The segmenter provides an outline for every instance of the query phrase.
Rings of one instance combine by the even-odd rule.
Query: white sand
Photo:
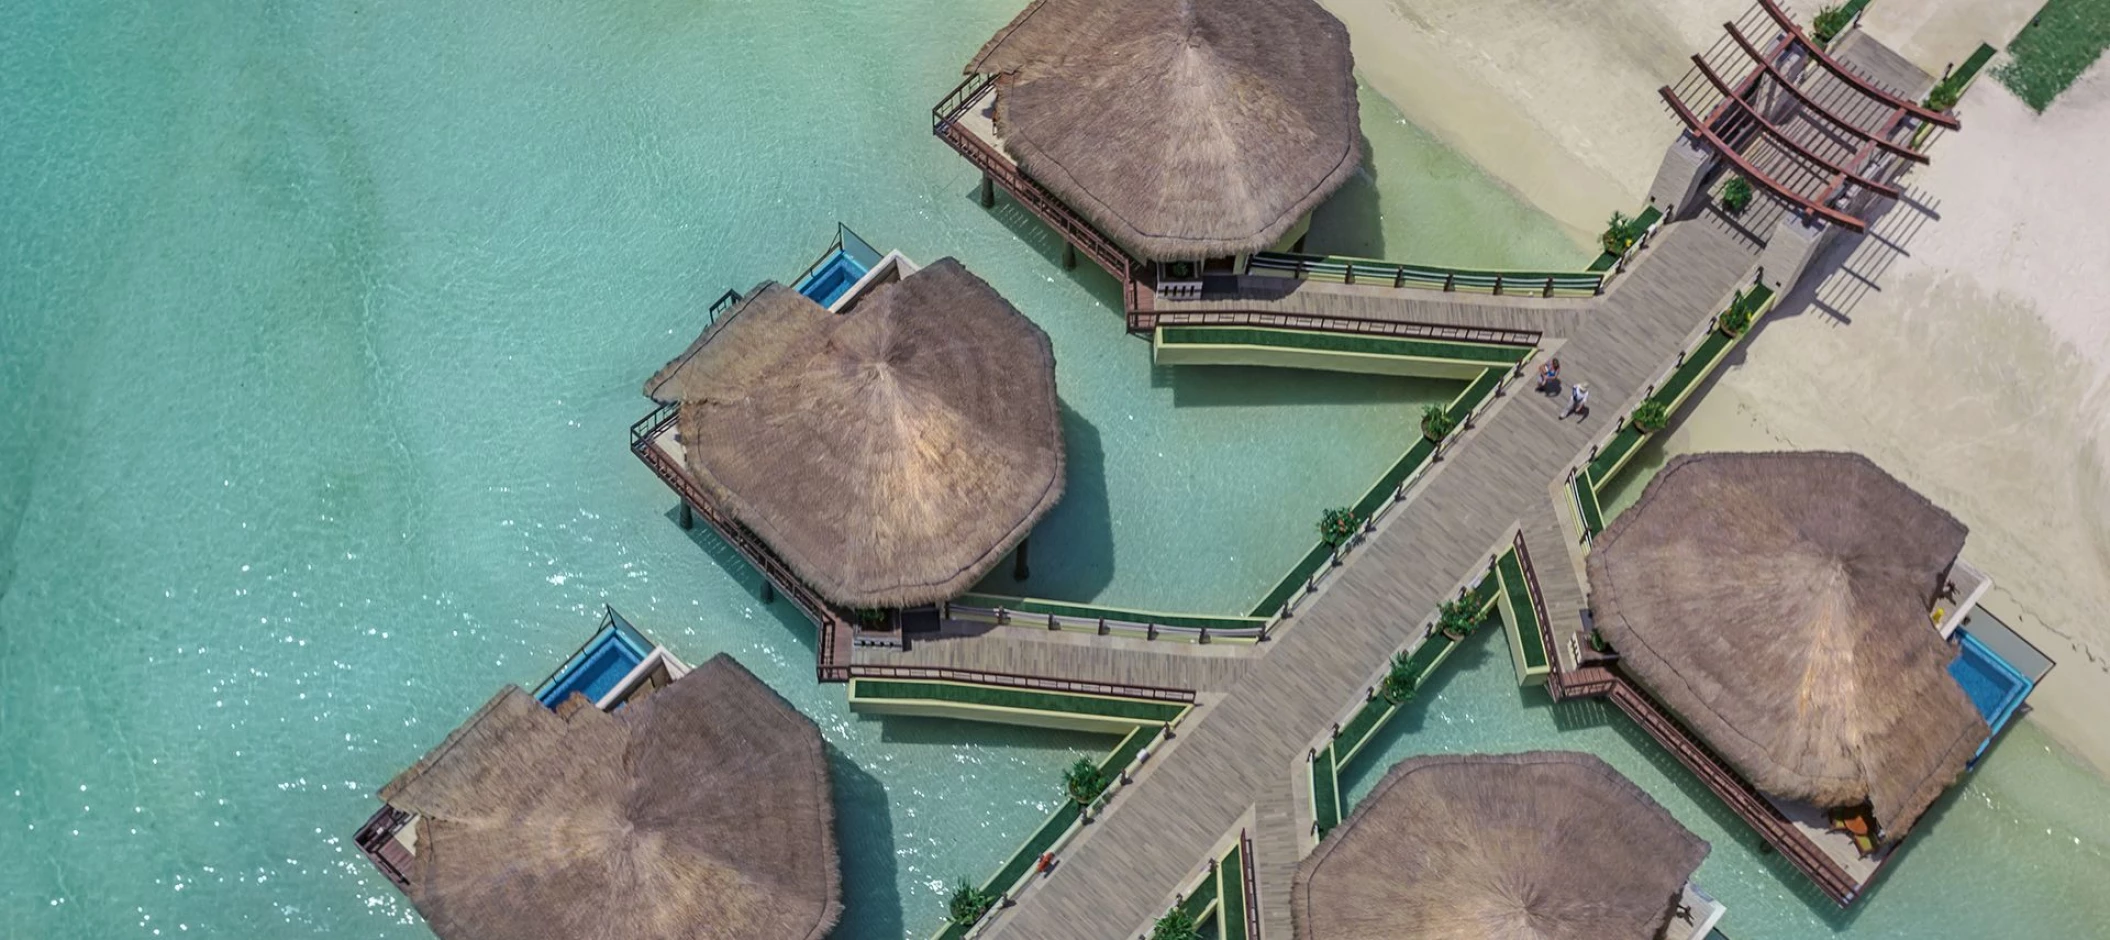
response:
[[[1904,253],[1864,240],[1828,280],[1791,296],[1665,444],[1670,452],[1771,448],[1860,450],[1958,515],[1972,529],[1965,554],[1996,579],[1987,606],[2060,663],[2033,699],[2033,720],[2104,774],[2110,770],[2110,514],[2110,175],[2101,171],[2110,147],[2110,60],[2104,60],[2040,118],[1993,80],[1976,84],[1959,110],[1965,129],[1938,142],[1931,163],[1906,181],[1939,218],[1897,207],[1877,225]]]
[[[1593,242],[1611,211],[1638,211],[1676,126],[1656,92],[1685,73],[1690,57],[1719,39],[1721,22],[1741,16],[1745,6],[1713,0],[1319,0],[1349,27],[1358,68],[1370,86],[1391,100],[1406,117],[1484,168],[1567,227],[1580,241]]]
[[[1844,266],[1821,284],[1790,297],[1666,443],[1671,452],[1759,448],[1840,449],[1863,452],[1955,513],[1972,528],[1966,555],[1996,578],[1987,606],[2061,663],[2033,700],[2032,721],[2110,776],[2110,510],[2110,172],[2110,60],[2105,60],[2039,118],[1988,76],[1959,108],[1965,131],[1941,139],[1928,166],[1906,180],[1932,215],[1898,206],[1876,228],[1896,249],[1874,238],[1846,248]],[[1408,116],[1585,238],[1593,238],[1610,211],[1638,209],[1676,127],[1656,93],[1749,8],[1743,0],[1320,0],[1349,26],[1360,72]],[[2003,47],[2041,0],[1884,0],[1870,5],[1861,26],[1936,76],[1984,41]]]

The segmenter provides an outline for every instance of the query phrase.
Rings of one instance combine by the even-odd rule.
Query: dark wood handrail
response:
[[[1561,670],[1559,655],[1540,587],[1522,532],[1520,530],[1514,538],[1514,547],[1538,624],[1540,639],[1547,657],[1553,685],[1558,689]]]
[[[1796,829],[1767,800],[1688,733],[1639,688],[1621,676],[1616,678],[1608,698],[1713,791],[1726,805],[1772,845],[1828,897],[1843,908],[1859,893],[1860,885]]]
[[[723,514],[653,440],[673,425],[679,414],[678,404],[664,404],[632,427],[631,451],[684,500],[706,522],[815,624],[819,632],[817,639],[817,672],[821,681],[838,681],[840,648],[847,648],[854,627],[847,619],[837,614],[829,603],[811,590],[767,545],[732,518]]]
[[[849,679],[917,679],[965,682],[1029,690],[1112,696],[1188,705],[1196,702],[1196,693],[1192,690],[1163,687],[1054,678],[1015,673],[937,666],[868,663],[845,666]]]
[[[1242,829],[1240,834],[1242,878],[1243,888],[1246,900],[1245,906],[1246,940],[1261,940],[1259,903],[1260,899],[1257,889],[1256,866],[1253,853],[1253,843],[1248,831]]]
[[[1538,331],[1487,327],[1466,327],[1408,321],[1379,320],[1257,310],[1158,311],[1154,316],[1156,326],[1206,326],[1269,327],[1305,331],[1436,339],[1536,347],[1544,336]]]

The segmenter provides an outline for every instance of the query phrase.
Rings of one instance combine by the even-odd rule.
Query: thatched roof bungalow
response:
[[[1245,254],[1274,247],[1354,173],[1363,157],[1357,98],[1347,28],[1312,0],[1035,0],[977,52],[965,72],[997,76],[993,120],[1003,148],[1024,172],[1139,260],[1190,261]]]
[[[765,281],[647,383],[644,392],[658,401],[680,403],[676,427],[686,468],[707,498],[769,546],[806,584],[834,604],[853,609],[903,608],[946,600],[965,592],[1025,537],[1063,493],[1065,466],[1051,344],[1043,331],[953,258],[944,258],[895,282],[879,285],[838,314],[782,285]]]
[[[1695,454],[1674,459],[1595,541],[1587,563],[1595,625],[1621,656],[1617,667],[1658,699],[1753,786],[1772,796],[1828,808],[1866,807],[1890,842],[1901,837],[1944,789],[1956,782],[1989,734],[1988,725],[1947,669],[1957,653],[1930,621],[1930,612],[1966,539],[1962,523],[1860,455],[1840,453]]]
[[[507,687],[427,756],[382,789],[382,800],[415,818],[405,834],[414,851],[404,869],[404,890],[441,940],[571,940],[583,937],[620,937],[642,940],[818,940],[832,930],[842,910],[828,759],[817,727],[731,658],[722,655],[612,714],[585,705],[582,697],[554,713],[518,687]]]
[[[1292,884],[1292,912],[1298,940],[1649,940],[1662,936],[1687,882],[1710,848],[1619,772],[1592,755],[1569,752],[1534,752],[1514,755],[1437,755],[1410,759],[1397,765],[1298,869]]]

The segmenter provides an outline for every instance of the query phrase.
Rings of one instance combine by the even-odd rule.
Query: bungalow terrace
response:
[[[2051,664],[1970,608],[1987,581],[1958,559],[1968,531],[1958,520],[1860,455],[1840,453],[1693,454],[1675,459],[1651,482],[1639,500],[1595,538],[1586,564],[1594,628],[1611,654],[1615,700],[1682,758],[1703,753],[1703,779],[1716,770],[1735,775],[1731,786],[1707,782],[1842,906],[1859,897],[1936,800],[1965,774]]]
[[[1312,0],[1154,0],[1119,4],[1104,0],[1035,0],[985,44],[964,69],[969,78],[934,110],[934,131],[982,170],[985,206],[999,184],[1062,235],[1067,265],[1080,249],[1127,286],[1132,309],[1159,292],[1178,297],[1199,295],[1203,273],[1239,273],[1246,255],[1299,243],[1313,211],[1356,171],[1364,154],[1347,28]]]
[[[819,940],[835,927],[842,909],[827,757],[817,728],[737,662],[723,653],[690,672],[669,657],[657,678],[649,666],[599,708],[576,686],[552,707],[517,686],[507,686],[423,758],[380,790],[383,808],[358,831],[355,843],[410,900],[441,940],[552,940],[601,936],[655,940]]]
[[[949,257],[919,269],[895,252],[860,273],[848,286],[828,285],[809,272],[796,287],[767,281],[732,299],[691,345],[643,386],[659,408],[633,428],[632,450],[682,496],[684,522],[698,514],[821,627],[820,678],[847,679],[850,646],[860,637],[898,643],[904,615],[936,620],[934,605],[965,593],[1009,553],[1023,570],[1029,531],[1063,495],[1065,465],[1050,340],[986,283]]]

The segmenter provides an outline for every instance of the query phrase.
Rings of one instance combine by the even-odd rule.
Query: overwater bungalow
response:
[[[936,131],[984,172],[984,204],[999,183],[1064,237],[1066,263],[1079,249],[1133,288],[1180,296],[1199,292],[1202,273],[1239,273],[1245,255],[1299,243],[1312,211],[1356,172],[1363,154],[1353,63],[1346,26],[1312,0],[1149,0],[1119,4],[1106,0],[1035,0],[982,47],[964,69],[970,77],[933,113]]]
[[[1292,884],[1292,914],[1298,940],[1451,940],[1468,937],[1555,940],[1650,940],[1706,937],[1723,909],[1689,882],[1710,848],[1619,772],[1595,756],[1572,752],[1533,752],[1513,755],[1437,755],[1413,758],[1396,765],[1298,868]]]
[[[613,711],[597,708],[577,689],[553,709],[517,686],[507,686],[439,746],[379,791],[385,808],[358,835],[359,846],[408,897],[441,940],[526,940],[587,937],[818,940],[834,928],[842,908],[827,757],[818,728],[733,659],[722,654],[664,685],[644,684]]]
[[[1594,542],[1586,564],[1595,629],[1616,656],[1611,668],[1634,684],[1688,736],[1764,801],[1743,814],[1788,851],[1841,904],[1858,897],[1895,848],[1941,794],[1959,779],[2051,665],[1974,606],[1988,580],[1959,559],[1967,534],[1964,524],[1860,455],[1841,453],[1695,454],[1674,459]]]
[[[896,253],[825,307],[811,295],[768,281],[739,297],[691,346],[645,383],[645,394],[662,405],[633,432],[633,449],[684,497],[684,512],[700,515],[822,627],[822,678],[846,661],[851,635],[899,636],[904,613],[958,597],[1013,551],[1021,569],[1027,535],[1063,494],[1065,462],[1050,341],[1042,330],[953,258],[918,269]],[[909,617],[935,622],[936,611],[919,611]]]

